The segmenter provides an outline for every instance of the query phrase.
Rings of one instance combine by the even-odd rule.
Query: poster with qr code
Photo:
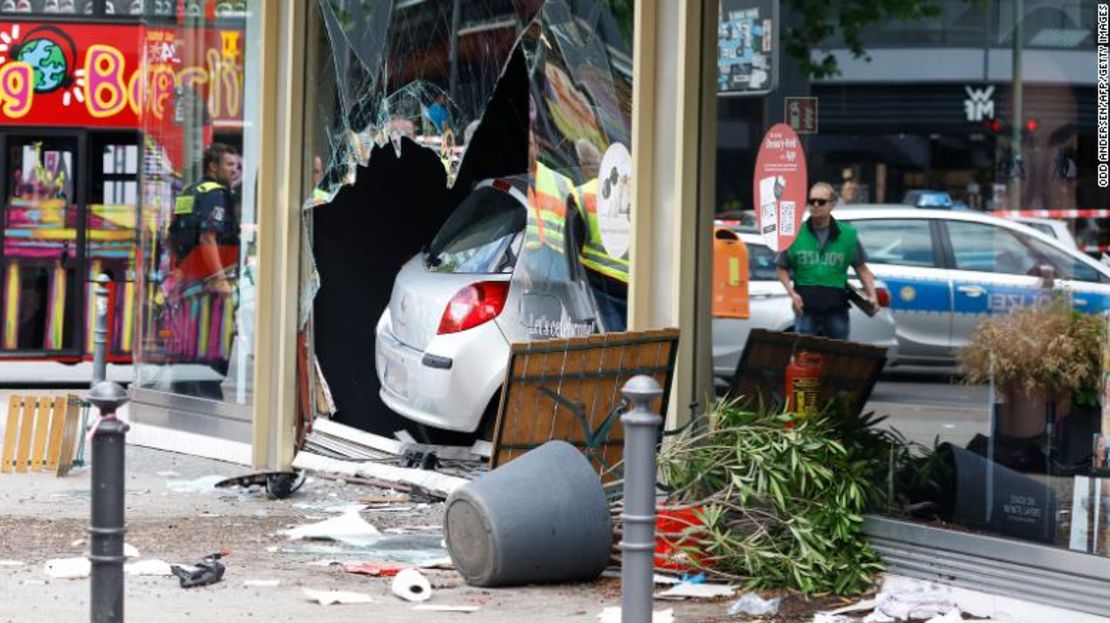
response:
[[[780,123],[769,129],[762,139],[756,160],[753,204],[760,207],[757,213],[759,229],[766,244],[772,251],[782,251],[790,247],[799,232],[804,212],[804,208],[808,186],[806,163],[802,145],[795,131],[788,124]]]
[[[795,224],[795,203],[792,201],[784,201],[780,203],[779,212],[780,223],[779,228],[780,235],[786,237],[793,237],[796,235]]]

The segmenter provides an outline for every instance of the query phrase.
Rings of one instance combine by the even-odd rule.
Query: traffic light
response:
[[[1001,119],[995,118],[990,119],[986,119],[981,122],[984,130],[997,136],[1010,136],[1013,130],[1013,126]],[[1025,121],[1021,129],[1023,137],[1028,138],[1032,136],[1039,128],[1039,121],[1035,118],[1031,117]]]

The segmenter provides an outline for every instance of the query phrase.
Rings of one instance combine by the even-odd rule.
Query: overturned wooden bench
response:
[[[637,332],[615,333],[512,344],[494,435],[489,468],[495,468],[550,440],[562,439],[581,449],[602,476],[623,459],[623,431],[619,419],[625,410],[621,389],[628,380],[637,375],[647,375],[656,379],[665,392],[653,409],[664,416],[677,354],[679,332],[676,328]]]
[[[47,471],[55,472],[57,476],[65,476],[72,469],[76,455],[84,409],[80,399],[74,394],[63,396],[28,396],[14,395],[10,397],[0,461],[0,473],[23,473]]]

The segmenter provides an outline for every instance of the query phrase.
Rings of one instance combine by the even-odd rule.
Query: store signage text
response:
[[[995,88],[993,85],[980,89],[974,89],[970,86],[965,86],[965,91],[968,96],[964,101],[964,107],[967,121],[972,122],[980,122],[987,119],[993,119],[995,115],[995,108],[993,98]]]
[[[174,56],[165,62],[148,65],[144,91],[143,69],[139,61],[140,27],[67,24],[64,30],[58,26],[21,22],[0,24],[0,122],[17,120],[27,124],[138,127],[139,114],[145,109],[161,120],[177,87],[192,87],[205,94],[210,116],[215,119],[240,117],[242,113],[242,69],[241,32],[232,30],[219,31],[220,43],[207,45],[202,66],[183,66]],[[135,40],[134,50],[104,43]],[[172,40],[174,32],[158,31],[159,38]]]

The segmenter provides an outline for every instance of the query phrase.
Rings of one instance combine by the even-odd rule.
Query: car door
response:
[[[1016,307],[1031,305],[1051,293],[1040,286],[1042,281],[1037,272],[1041,262],[1027,245],[1023,243],[1016,231],[990,223],[973,221],[945,220],[944,225],[951,252],[954,313],[952,323],[952,355],[965,346],[976,327],[989,315],[1007,312]]]
[[[850,221],[858,228],[860,241],[867,254],[867,263],[878,280],[884,281],[891,295],[891,311],[894,317],[898,348],[898,361],[904,363],[930,363],[947,358],[950,344],[952,301],[948,272],[943,267],[943,255],[931,219],[917,218],[884,218],[878,217]]]
[[[1110,310],[1110,271],[1078,252],[1060,248],[1029,235],[1018,233],[1019,238],[1030,248],[1041,263],[1049,265],[1055,272],[1055,288],[1068,294],[1075,309],[1085,313],[1103,313]]]

